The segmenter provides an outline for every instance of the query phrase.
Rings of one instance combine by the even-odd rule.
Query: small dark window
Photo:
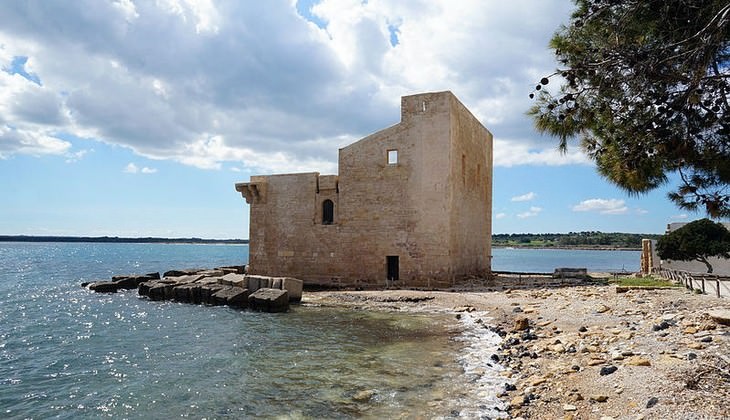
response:
[[[332,200],[326,199],[322,204],[322,224],[327,225],[332,224],[334,219],[334,204]]]
[[[399,280],[399,256],[386,256],[387,274],[387,280],[395,281]]]

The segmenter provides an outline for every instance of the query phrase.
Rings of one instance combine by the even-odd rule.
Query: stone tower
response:
[[[401,101],[401,121],[339,150],[339,175],[321,175],[317,173],[253,176],[249,182],[235,185],[251,206],[249,268],[251,273],[302,278],[307,283],[327,285],[376,286],[391,284],[398,286],[445,287],[464,277],[489,275],[491,265],[492,135],[450,91],[404,96]]]

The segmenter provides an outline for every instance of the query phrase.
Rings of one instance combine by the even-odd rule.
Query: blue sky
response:
[[[589,230],[660,233],[670,221],[690,220],[702,216],[679,211],[666,200],[667,188],[641,196],[629,196],[599,177],[588,159],[574,146],[565,156],[557,152],[555,140],[536,133],[525,113],[530,104],[528,96],[536,80],[556,68],[546,42],[560,24],[567,22],[572,6],[569,0],[492,2],[477,0],[422,1],[282,0],[255,2],[200,0],[75,0],[0,2],[0,230],[0,234],[149,236],[227,238],[248,238],[248,206],[234,190],[234,183],[248,180],[250,175],[307,171],[336,173],[337,149],[398,121],[400,96],[421,92],[452,90],[495,136],[493,232],[564,232]]]

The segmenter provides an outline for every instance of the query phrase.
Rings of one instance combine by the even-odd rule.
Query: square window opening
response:
[[[388,150],[387,154],[388,160],[388,164],[390,165],[394,165],[398,163],[398,150]]]

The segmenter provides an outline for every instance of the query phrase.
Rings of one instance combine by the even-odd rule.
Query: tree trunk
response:
[[[713,273],[713,268],[710,263],[709,263],[705,257],[698,257],[697,260],[705,264],[707,268],[707,273],[709,274]]]

